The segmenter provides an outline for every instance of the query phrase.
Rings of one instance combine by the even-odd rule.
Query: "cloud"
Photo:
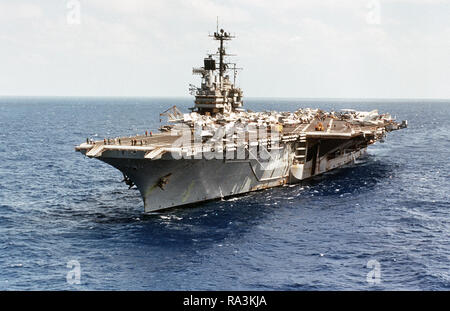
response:
[[[24,72],[15,85],[0,76],[5,89],[16,88],[20,81],[27,81],[32,75],[24,73],[35,70],[36,75],[45,73],[48,84],[61,79],[61,72],[72,72],[80,90],[96,91],[84,81],[96,81],[98,92],[117,92],[124,95],[133,95],[139,86],[141,95],[186,95],[186,84],[197,81],[190,76],[191,68],[200,64],[204,55],[217,49],[216,42],[207,37],[208,32],[215,31],[217,15],[222,28],[237,34],[237,39],[230,43],[227,51],[238,54],[234,59],[244,68],[241,81],[247,95],[260,96],[358,96],[365,95],[387,97],[403,93],[406,97],[427,92],[420,88],[420,81],[425,85],[421,72],[429,72],[427,85],[432,85],[434,76],[443,78],[449,65],[450,25],[445,10],[449,4],[438,0],[381,0],[381,24],[367,23],[368,1],[352,0],[295,1],[278,0],[275,6],[272,0],[175,0],[171,1],[145,0],[81,0],[81,25],[68,25],[66,17],[68,11],[65,0],[57,3],[42,0],[39,4],[31,1],[0,2],[0,39],[5,42],[0,55],[5,61],[4,72]],[[391,80],[392,84],[407,85],[408,80],[419,87],[412,89],[403,86],[393,91],[386,92],[386,80]],[[133,83],[133,89],[123,84],[120,75],[126,75]],[[148,83],[159,87],[151,92],[144,86]],[[448,94],[448,88],[443,87],[435,93]],[[70,85],[60,88],[61,92],[70,92]],[[105,80],[104,72],[111,73]]]
[[[35,4],[29,3],[4,2],[0,4],[0,18],[3,23],[12,21],[43,18],[43,12],[40,6]]]

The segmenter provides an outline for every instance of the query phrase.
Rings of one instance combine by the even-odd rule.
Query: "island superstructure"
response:
[[[202,67],[193,69],[193,73],[201,76],[201,87],[190,86],[195,99],[190,113],[182,113],[175,107],[170,108],[160,115],[167,117],[167,124],[161,127],[159,132],[128,137],[106,138],[97,142],[90,139],[74,148],[87,156],[104,161],[121,171],[128,186],[138,188],[143,199],[146,212],[205,201],[288,184],[293,184],[352,162],[365,153],[368,146],[384,138],[387,132],[407,127],[407,121],[398,123],[388,114],[379,114],[377,110],[366,112],[348,109],[339,111],[326,112],[319,109],[301,108],[294,112],[280,112],[274,111],[254,112],[243,109],[243,91],[235,85],[237,69],[235,64],[226,61],[225,43],[235,37],[221,29],[210,36],[220,44],[217,53],[206,56]]]

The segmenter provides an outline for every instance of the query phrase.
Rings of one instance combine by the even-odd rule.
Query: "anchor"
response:
[[[163,190],[165,190],[164,187],[168,182],[169,181],[169,177],[173,174],[171,173],[168,174],[162,177],[160,177],[157,183],[157,186],[161,188]]]
[[[127,189],[131,189],[134,185],[134,182],[127,176],[125,175],[127,174],[123,173],[124,179],[120,182],[124,182],[130,187]]]

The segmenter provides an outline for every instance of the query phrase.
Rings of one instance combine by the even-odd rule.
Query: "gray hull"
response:
[[[144,202],[145,211],[149,212],[177,206],[190,204],[207,200],[216,199],[292,183],[297,183],[314,175],[320,174],[351,162],[364,153],[365,149],[351,152],[328,161],[326,156],[316,161],[309,161],[304,164],[293,165],[293,153],[288,145],[277,156],[266,162],[255,160],[225,160],[185,159],[175,160],[168,157],[153,161],[142,159],[131,159],[102,157],[101,160],[119,169],[131,179],[139,190]]]

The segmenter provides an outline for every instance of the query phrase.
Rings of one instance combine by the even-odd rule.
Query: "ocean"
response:
[[[385,143],[378,143],[368,148],[368,155],[354,163],[298,185],[274,188],[224,200],[213,201],[186,208],[177,208],[145,215],[139,192],[126,186],[119,171],[98,160],[88,158],[74,151],[74,147],[89,138],[98,139],[155,131],[159,126],[159,113],[174,105],[185,111],[192,105],[192,98],[109,98],[1,97],[0,106],[0,290],[450,290],[450,100],[365,100],[247,99],[244,106],[255,111],[268,110],[292,111],[302,107],[333,109],[351,108],[361,110],[379,109],[380,113],[389,112],[399,120],[408,120],[409,128],[389,133]]]

